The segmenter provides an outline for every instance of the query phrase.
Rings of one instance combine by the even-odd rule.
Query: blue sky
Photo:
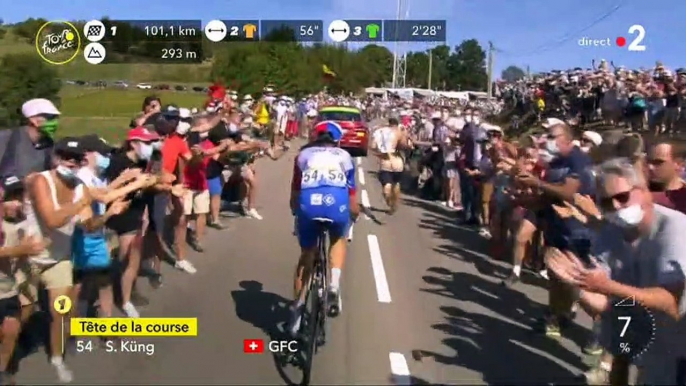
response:
[[[475,38],[485,46],[490,39],[500,51],[495,58],[495,75],[511,64],[536,71],[577,67],[589,67],[592,59],[613,60],[615,64],[635,68],[653,66],[656,60],[661,60],[670,68],[686,67],[686,30],[683,26],[686,2],[677,0],[527,0],[407,0],[409,4],[409,19],[441,19],[447,21],[448,44],[454,46],[464,39]],[[204,22],[214,19],[322,19],[325,27],[334,19],[394,19],[397,8],[396,0],[233,0],[196,2],[185,0],[114,0],[105,1],[79,0],[61,1],[58,8],[52,0],[32,0],[24,2],[14,2],[11,7],[4,7],[1,17],[7,22],[15,22],[31,17],[43,17],[49,20],[66,19],[86,20],[107,16],[113,19],[200,19]],[[628,35],[628,29],[635,24],[643,25],[646,33],[643,43],[647,48],[645,52],[633,52],[614,46],[615,37],[623,36],[631,43],[635,35]],[[613,47],[579,47],[578,40],[583,37],[612,39]],[[618,4],[622,4],[620,9],[582,33],[578,33]],[[427,49],[429,44],[405,44],[401,49]]]

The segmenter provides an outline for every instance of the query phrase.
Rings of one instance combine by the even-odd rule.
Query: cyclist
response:
[[[295,300],[291,308],[292,316],[289,325],[289,332],[295,336],[299,330],[307,292],[306,284],[312,272],[319,234],[318,219],[324,219],[330,221],[328,228],[330,241],[331,277],[328,295],[331,315],[336,316],[343,310],[340,293],[340,277],[346,253],[346,237],[352,218],[357,218],[360,212],[356,195],[354,163],[350,154],[337,146],[344,131],[336,122],[324,121],[314,127],[314,140],[301,149],[295,161],[291,190],[290,204],[292,212],[296,217],[296,224],[301,253],[296,270],[294,289]]]

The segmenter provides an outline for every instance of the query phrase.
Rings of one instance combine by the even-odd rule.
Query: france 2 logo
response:
[[[629,35],[635,35],[634,39],[628,46],[628,51],[646,51],[646,46],[642,43],[644,39],[646,34],[646,30],[643,26],[639,24],[635,24],[630,27],[628,31]]]

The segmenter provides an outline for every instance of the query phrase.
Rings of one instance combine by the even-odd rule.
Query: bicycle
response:
[[[300,385],[309,385],[310,380],[314,354],[318,351],[318,348],[324,345],[326,341],[326,322],[328,310],[328,262],[329,236],[327,226],[334,221],[322,218],[314,220],[319,224],[319,234],[317,244],[317,252],[312,271],[309,280],[305,302],[308,317],[306,323],[301,328],[301,338],[305,345],[305,362],[303,366],[303,379]]]

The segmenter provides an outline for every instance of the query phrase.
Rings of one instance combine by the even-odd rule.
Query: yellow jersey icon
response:
[[[244,32],[247,39],[253,39],[257,30],[257,26],[253,24],[245,24],[243,27],[243,32]]]

